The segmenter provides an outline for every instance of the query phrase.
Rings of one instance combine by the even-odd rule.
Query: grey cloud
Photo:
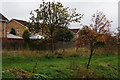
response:
[[[91,17],[94,12],[95,14],[97,10],[99,10],[104,12],[105,15],[106,13],[107,18],[108,18],[113,21],[112,26],[112,30],[116,30],[114,29],[118,27],[118,6],[117,2],[63,2],[64,5],[69,7],[72,8],[77,8],[77,12],[82,13],[84,14],[84,18],[81,21],[82,25],[83,24],[89,25],[91,22]],[[2,12],[4,16],[5,15],[9,20],[13,18],[25,20],[29,20],[30,14],[29,16],[30,11],[34,10],[39,7],[40,2],[34,2],[28,1],[30,2],[2,2],[2,11],[1,10],[0,12]],[[76,24],[71,24],[71,28],[80,28],[80,26],[77,22]],[[59,0],[57,1],[61,1],[63,0]],[[35,1],[37,0],[33,0]]]

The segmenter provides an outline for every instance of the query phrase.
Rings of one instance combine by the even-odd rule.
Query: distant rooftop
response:
[[[78,29],[68,29],[70,30],[74,33],[76,33],[80,30]]]
[[[28,29],[29,28],[33,28],[33,26],[28,22],[23,20],[13,19],[11,20],[13,20],[24,26]]]

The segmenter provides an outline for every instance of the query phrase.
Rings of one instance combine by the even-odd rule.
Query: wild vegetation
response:
[[[54,36],[54,40],[61,41],[71,41],[74,37],[73,33],[68,29],[66,28],[62,29],[60,29],[56,30]]]
[[[86,68],[87,62],[87,61],[89,58],[89,53],[90,51],[86,48],[81,48],[76,52],[75,48],[70,48],[72,49],[66,49],[64,53],[62,53],[62,49],[60,50],[58,50],[54,53],[53,53],[49,51],[32,51],[28,50],[20,51],[22,50],[14,51],[9,51],[9,52],[5,50],[3,52],[3,65],[2,63],[3,71],[3,78],[32,78],[32,76],[37,75],[41,76],[44,78],[52,79],[59,78],[118,78],[118,55],[117,48],[112,49],[114,48],[109,49],[101,48],[96,50],[92,59],[91,64],[92,64],[89,68],[89,69]],[[34,74],[33,72],[34,69]]]
[[[82,27],[82,28],[79,32],[78,38],[72,40],[73,36],[73,34],[69,31],[68,26],[72,22],[80,22],[83,16],[84,15],[76,13],[76,9],[71,10],[68,8],[64,8],[64,7],[61,3],[57,2],[58,3],[52,2],[44,2],[43,0],[43,2],[38,9],[37,9],[33,11],[37,14],[36,16],[31,12],[30,24],[34,26],[34,27],[29,28],[29,31],[34,34],[42,30],[48,37],[45,39],[38,40],[32,41],[34,40],[28,40],[30,35],[27,29],[23,34],[23,38],[26,40],[20,43],[11,42],[9,45],[9,42],[5,44],[9,47],[5,48],[4,47],[6,46],[3,46],[2,56],[2,70],[3,78],[21,78],[24,80],[29,78],[32,79],[64,79],[93,78],[99,78],[104,79],[108,78],[115,79],[119,79],[118,76],[120,70],[118,64],[118,55],[119,57],[118,50],[119,46],[118,39],[119,38],[118,34],[113,36],[113,35],[110,31],[111,23],[112,21],[107,20],[107,18],[102,12],[98,12],[94,14],[92,18],[93,24],[87,25]],[[58,41],[63,41],[58,44],[57,45]],[[67,43],[70,42],[70,44]]]
[[[22,37],[26,40],[29,40],[30,34],[28,30],[25,30],[23,33]]]
[[[69,7],[64,7],[62,3],[58,2],[46,2],[43,0],[43,2],[41,3],[39,8],[33,11],[35,12],[32,12],[31,10],[30,16],[31,14],[30,23],[35,27],[31,27],[29,28],[31,32],[36,33],[40,31],[40,30],[46,34],[47,36],[47,38],[51,39],[51,49],[52,53],[54,51],[53,48],[54,47],[53,42],[54,37],[55,33],[56,30],[62,28],[60,27],[64,28],[64,27],[68,28],[68,26],[69,26],[71,22],[79,22],[80,24],[81,19],[83,16],[83,14],[78,13],[77,14],[76,9],[69,9]],[[34,13],[36,13],[37,16],[36,17]]]
[[[90,26],[83,26],[82,30],[79,32],[79,38],[75,39],[78,41],[76,43],[78,46],[79,47],[83,45],[89,45],[90,47],[90,54],[91,52],[90,57],[88,63],[87,68],[89,67],[90,61],[92,57],[93,51],[101,45],[103,46],[104,45],[109,45],[105,43],[109,42],[108,41],[112,43],[114,42],[115,45],[115,42],[114,41],[110,39],[111,38],[106,35],[111,35],[110,29],[111,25],[111,23],[112,21],[107,20],[106,14],[105,16],[103,13],[104,12],[98,12],[95,14],[93,14],[92,18],[93,24],[90,24]],[[115,40],[117,40],[116,38]]]

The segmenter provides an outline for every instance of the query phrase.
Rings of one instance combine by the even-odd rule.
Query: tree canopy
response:
[[[78,46],[79,47],[83,45],[87,45],[86,44],[90,46],[90,50],[91,52],[89,60],[87,67],[88,68],[90,62],[93,52],[100,44],[98,44],[99,42],[104,43],[105,43],[107,38],[106,35],[106,34],[110,34],[110,30],[111,24],[112,21],[110,21],[105,17],[107,16],[102,13],[104,12],[99,11],[95,14],[93,14],[92,19],[93,24],[88,25],[90,26],[83,27],[83,28],[80,34],[79,38],[78,38],[76,43]]]
[[[39,8],[30,13],[31,16],[30,21],[32,24],[33,26],[34,24],[34,28],[32,28],[32,31],[35,32],[39,32],[41,30],[47,33],[49,37],[53,37],[54,34],[56,29],[62,27],[67,27],[69,26],[71,22],[80,22],[80,21],[83,16],[83,14],[80,14],[76,12],[76,9],[69,9],[69,7],[65,7],[61,4],[63,3],[57,2],[47,2],[43,1]]]
[[[73,40],[74,35],[73,34],[69,29],[65,28],[66,29],[59,29],[55,32],[54,39],[60,41],[71,41],[72,38]]]
[[[67,27],[69,26],[71,22],[79,22],[80,24],[81,19],[83,16],[83,14],[80,14],[76,12],[76,9],[69,9],[69,7],[64,7],[62,3],[58,2],[46,2],[43,0],[43,2],[41,3],[39,8],[30,13],[31,16],[30,21],[30,23],[35,27],[30,28],[30,32],[31,31],[35,33],[38,33],[40,31],[45,32],[48,36],[48,37],[51,41],[51,49],[53,53],[53,36],[55,35],[55,31],[61,27]]]

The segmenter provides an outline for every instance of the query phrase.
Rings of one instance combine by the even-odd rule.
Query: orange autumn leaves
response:
[[[78,47],[88,44],[89,45],[92,47],[99,46],[99,44],[97,45],[98,42],[107,42],[105,41],[109,40],[107,36],[107,34],[110,34],[110,30],[111,24],[112,21],[107,20],[106,15],[103,14],[103,12],[98,12],[92,16],[92,21],[93,23],[88,26],[87,25],[82,28],[79,33],[79,37],[76,39],[76,43]]]
[[[82,29],[79,34],[79,38],[75,39],[77,40],[77,43],[76,44],[80,47],[79,45],[83,46],[84,45],[89,44],[93,46],[97,43],[95,42],[104,42],[105,40],[105,38],[103,34],[99,34],[99,33],[95,31],[97,30],[89,30],[87,27],[86,29]]]

